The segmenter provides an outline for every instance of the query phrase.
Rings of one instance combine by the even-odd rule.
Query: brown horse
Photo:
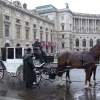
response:
[[[63,52],[58,55],[58,62],[57,71],[62,71],[66,69],[66,66],[71,66],[72,68],[85,69],[86,71],[86,77],[85,82],[86,88],[89,88],[89,83],[93,70],[95,75],[96,71],[96,67],[98,66],[94,65],[100,63],[98,62],[100,55],[100,43],[99,43],[97,44],[90,49],[90,51],[84,51],[82,52],[83,56],[83,59],[85,60],[81,61],[80,62],[79,56],[79,52],[71,52],[67,51]],[[61,87],[63,85],[62,82],[62,77],[63,73],[59,73],[59,76],[58,74]],[[94,76],[94,79],[96,82],[95,78]]]

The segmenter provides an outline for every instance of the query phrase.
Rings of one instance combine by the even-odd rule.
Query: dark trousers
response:
[[[32,89],[33,84],[27,84],[26,82],[26,88],[28,88]]]
[[[42,53],[37,53],[37,59],[38,57],[41,63],[43,62],[42,56]]]
[[[40,61],[42,63],[45,59],[46,53],[43,51],[39,50],[38,52],[37,50],[37,57]]]

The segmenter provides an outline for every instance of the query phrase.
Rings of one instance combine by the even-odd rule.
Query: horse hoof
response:
[[[66,80],[66,82],[72,83],[72,81],[70,80]]]
[[[95,80],[94,83],[94,84],[98,84]]]
[[[64,86],[62,83],[60,85],[61,87]]]
[[[90,87],[89,86],[85,86],[85,89],[90,89]]]
[[[69,80],[66,80],[66,82],[69,82]]]
[[[89,86],[93,86],[93,84],[91,83],[89,83]]]
[[[71,79],[69,82],[70,83],[72,83]]]

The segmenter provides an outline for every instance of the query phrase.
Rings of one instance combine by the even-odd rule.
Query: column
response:
[[[89,18],[87,22],[88,24],[87,23],[88,33],[89,31]]]
[[[94,21],[95,33],[96,31],[96,18]]]
[[[93,27],[92,25],[93,33],[95,32],[94,29],[95,28],[94,25],[94,18],[92,21]]]
[[[81,33],[82,31],[82,17],[81,19]]]
[[[80,31],[80,17],[79,19],[79,33]]]
[[[87,19],[85,19],[85,28],[87,34]]]
[[[75,17],[74,19],[74,32],[75,30]]]

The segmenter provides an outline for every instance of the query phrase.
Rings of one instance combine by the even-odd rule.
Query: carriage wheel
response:
[[[1,80],[4,76],[4,69],[2,65],[0,65],[0,78]]]
[[[41,75],[43,79],[48,80],[49,80],[49,75],[48,70],[42,69]]]
[[[16,77],[21,73],[19,72],[15,73],[11,73],[9,74],[13,77]]]
[[[41,74],[39,70],[37,68],[36,71],[36,75],[37,83],[38,85],[41,80]]]

